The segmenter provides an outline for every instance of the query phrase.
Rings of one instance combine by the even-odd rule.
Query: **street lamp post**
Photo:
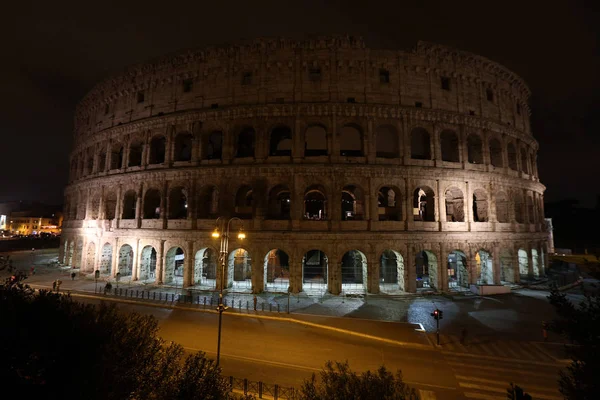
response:
[[[227,259],[230,224],[233,220],[237,220],[241,221],[241,219],[237,217],[232,217],[227,220],[223,217],[219,217],[216,222],[216,226],[211,237],[220,239],[220,251],[221,273],[219,299],[217,310],[219,314],[218,331],[217,353],[216,364],[219,367],[220,359],[221,336],[222,320],[222,313],[228,308],[223,303],[224,276],[225,272],[225,264]],[[237,237],[241,240],[245,238],[245,235],[241,229],[240,230]]]

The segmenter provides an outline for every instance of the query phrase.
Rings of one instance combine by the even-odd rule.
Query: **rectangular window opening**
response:
[[[469,110],[469,115],[474,116],[475,114],[476,113],[472,110]]]
[[[348,103],[356,103],[356,99],[353,97],[348,97],[347,100]]]
[[[493,89],[488,88],[487,90],[486,88],[486,96],[488,101],[493,102],[494,100],[494,94],[492,90]]]
[[[388,84],[390,81],[389,71],[384,69],[380,69],[379,73],[380,83],[384,84]]]
[[[321,69],[319,68],[314,68],[314,67],[309,69],[309,79],[314,82],[317,82],[321,80]]]
[[[252,72],[245,72],[242,77],[242,85],[248,85],[252,84]]]
[[[145,96],[143,91],[139,91],[138,93],[137,91],[137,103],[143,103],[145,99]]]
[[[211,104],[211,109],[215,109],[219,107],[218,103],[215,103]]]
[[[443,90],[450,91],[450,78],[446,77],[441,77],[441,87]]]
[[[422,102],[415,102],[415,107],[418,108],[422,108]]]
[[[275,101],[276,99],[276,103],[278,103],[283,104],[284,102],[284,98],[276,98]]]
[[[521,115],[521,107],[519,103],[517,103],[516,107],[516,111],[518,115]]]
[[[109,113],[109,108],[110,110],[109,104],[106,104],[105,107],[104,111],[104,115],[108,115]]]
[[[187,93],[192,91],[193,85],[193,80],[191,79],[185,79],[183,82],[183,92]]]

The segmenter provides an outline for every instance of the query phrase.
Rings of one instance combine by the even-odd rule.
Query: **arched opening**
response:
[[[455,187],[452,187],[447,190],[445,194],[446,216],[446,222],[464,222],[465,213],[464,212],[464,199],[463,194],[461,190]]]
[[[510,222],[509,219],[509,212],[508,214],[509,207],[508,198],[504,192],[498,192],[496,195],[496,218],[499,223],[506,223]]]
[[[122,219],[134,219],[136,216],[136,208],[137,198],[135,190],[130,190],[125,193],[123,200]]]
[[[191,161],[192,153],[192,149],[193,137],[191,133],[187,132],[183,132],[177,134],[175,138],[174,161]]]
[[[341,220],[360,220],[364,219],[365,206],[364,201],[364,193],[362,189],[354,185],[347,185],[342,189],[341,204]]]
[[[142,283],[153,282],[156,280],[157,253],[154,247],[150,245],[146,245],[142,250],[140,260],[139,275],[139,279]]]
[[[253,128],[247,127],[242,130],[239,134],[237,138],[236,148],[237,150],[236,157],[239,158],[255,157],[255,132]]]
[[[166,138],[163,136],[156,136],[151,139],[150,145],[149,164],[161,164],[165,162],[166,148]]]
[[[219,131],[213,131],[203,136],[202,149],[202,160],[218,160],[222,159],[223,137],[223,133]]]
[[[197,215],[199,219],[211,219],[216,217],[219,212],[219,193],[217,187],[212,185],[204,186],[199,190],[197,201]]]
[[[427,186],[423,186],[416,188],[413,194],[413,213],[414,221],[422,221],[435,222],[435,202],[434,193],[432,189]]]
[[[244,290],[252,290],[252,264],[250,255],[244,248],[238,248],[231,252],[230,253],[228,259],[228,287],[232,287],[233,289]]]
[[[111,161],[110,170],[114,170],[122,168],[123,164],[123,147],[120,143],[116,143],[112,145],[111,150]]]
[[[454,131],[450,130],[443,130],[440,135],[441,149],[442,161],[451,162],[460,162],[459,143],[458,136]]]
[[[500,141],[494,138],[489,141],[490,157],[490,161],[492,166],[500,168],[503,167],[502,151],[502,147]]]
[[[109,220],[113,220],[115,218],[116,214],[116,206],[117,200],[116,193],[113,191],[109,191],[111,192],[106,193],[105,197],[104,206],[104,213],[105,219]]]
[[[178,247],[171,247],[166,254],[165,263],[164,284],[172,284],[176,286],[183,285],[185,254],[182,248]]]
[[[217,252],[210,248],[205,248],[196,252],[195,259],[193,280],[195,285],[200,286],[200,288],[215,289],[216,285],[218,257]]]
[[[448,258],[448,263],[447,267],[448,273],[448,286],[450,290],[460,290],[469,289],[469,276],[467,267],[468,265],[466,255],[461,251],[456,250],[449,253]]]
[[[529,174],[530,172],[529,166],[528,163],[527,153],[525,149],[521,149],[521,171],[526,174]]]
[[[500,279],[502,284],[509,284],[515,282],[515,277],[513,265],[513,257],[509,249],[502,249],[499,254],[500,260],[501,269],[500,274]]]
[[[518,170],[517,153],[515,146],[513,143],[508,143],[507,147],[507,151],[508,165],[510,169],[516,171]]]
[[[142,166],[143,141],[139,140],[135,140],[130,143],[129,152],[128,167]]]
[[[84,264],[82,269],[86,272],[93,272],[94,270],[95,254],[96,250],[96,246],[94,242],[90,242],[87,247],[87,250]]]
[[[416,278],[416,284],[417,290],[421,290],[434,289],[438,287],[437,260],[436,256],[430,251],[425,250],[416,254],[415,258]]]
[[[340,134],[339,140],[340,150],[340,155],[348,157],[358,157],[363,156],[363,149],[362,130],[356,125],[352,124],[342,127]]]
[[[321,293],[327,290],[328,259],[325,253],[319,250],[310,250],[303,256],[302,263],[302,273],[303,291],[307,292],[314,291]]]
[[[420,128],[414,128],[411,132],[411,159],[430,160],[431,158],[431,151],[430,136],[426,129]]]
[[[380,270],[379,275],[380,281],[379,286],[381,293],[392,294],[405,291],[404,264],[404,260],[402,256],[399,252],[392,250],[385,250],[380,257]]]
[[[130,277],[132,274],[133,264],[133,260],[134,254],[133,249],[129,244],[125,244],[121,246],[119,251],[118,268],[117,272],[120,273],[120,278],[126,277]]]
[[[382,186],[378,192],[378,216],[379,221],[402,221],[402,202],[399,188],[392,186]]]
[[[101,249],[99,270],[102,275],[106,276],[111,274],[112,262],[112,245],[106,242]]]
[[[527,208],[528,212],[528,221],[530,224],[535,223],[535,212],[533,202],[533,200],[531,196],[527,196],[526,201]]]
[[[519,269],[520,279],[523,280],[527,280],[529,276],[529,268],[528,257],[527,252],[523,249],[519,249],[518,252],[518,257]]]
[[[171,189],[169,196],[169,219],[186,219],[188,214],[187,190],[184,187],[178,186]]]
[[[345,253],[342,258],[341,265],[342,291],[345,293],[365,293],[367,286],[367,260],[365,255],[361,252],[357,250],[352,250]]]
[[[524,206],[523,197],[521,193],[516,191],[513,195],[513,196],[515,219],[516,222],[521,224],[525,222],[524,215]]]
[[[533,275],[536,279],[540,276],[539,259],[539,255],[537,250],[535,249],[531,249],[532,259]]]
[[[143,219],[156,219],[160,218],[160,211],[161,197],[160,192],[156,189],[148,189],[145,194],[144,199],[144,208]]]
[[[482,148],[483,146],[482,141],[479,135],[475,134],[470,134],[467,139],[468,157],[468,162],[475,164],[483,164],[483,152]]]
[[[289,188],[285,185],[278,185],[272,189],[269,193],[268,206],[268,215],[269,219],[282,220],[290,220],[291,200],[291,196]]]
[[[376,156],[383,158],[398,158],[399,156],[398,134],[395,128],[388,125],[377,127],[376,134]]]
[[[94,156],[93,152],[90,148],[87,152],[86,163],[86,175],[93,174]]]
[[[270,138],[269,155],[272,156],[292,156],[292,133],[290,128],[286,126],[280,126],[272,130]]]
[[[98,160],[97,167],[98,172],[105,172],[106,170],[106,163],[107,153],[105,149],[101,150],[98,156]]]
[[[249,219],[253,218],[254,202],[253,190],[250,186],[244,185],[238,189],[235,200],[235,211],[238,218],[245,219]]]
[[[328,155],[327,136],[326,129],[322,126],[318,125],[314,125],[309,127],[305,132],[305,146],[304,155],[305,157],[318,156],[324,156]]]
[[[266,254],[264,261],[264,289],[267,291],[274,291],[287,292],[289,287],[290,272],[289,261],[289,256],[284,251],[277,249],[273,249]]]
[[[323,220],[327,219],[327,199],[325,194],[326,192],[322,186],[318,185],[313,185],[308,188],[305,192],[304,197],[304,218],[312,220]]]
[[[476,189],[473,194],[473,218],[474,222],[487,222],[489,218],[488,213],[488,201],[486,192],[481,189]]]
[[[494,284],[493,269],[493,261],[490,253],[484,250],[480,250],[475,254],[476,268],[477,284],[481,285]]]

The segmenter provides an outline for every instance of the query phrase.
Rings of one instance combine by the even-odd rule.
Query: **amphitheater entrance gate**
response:
[[[113,252],[112,245],[106,242],[101,249],[100,262],[99,268],[101,275],[110,276],[112,267],[112,256]]]
[[[235,290],[244,291],[252,291],[252,261],[248,251],[242,248],[238,248],[229,253],[228,261],[227,282],[226,286],[231,287]]]
[[[284,251],[277,249],[273,249],[266,254],[264,261],[264,287],[265,291],[276,292],[287,292],[289,287],[290,272],[289,261],[289,256]]]
[[[404,268],[404,260],[402,256],[399,252],[392,250],[385,250],[380,257],[379,282],[379,288],[382,293],[389,294],[399,293],[405,291]]]
[[[417,291],[432,289],[436,289],[438,284],[437,263],[437,257],[430,251],[425,250],[416,254],[415,258],[416,278],[416,285]]]
[[[493,271],[493,261],[490,253],[484,250],[479,250],[475,255],[476,268],[477,284],[483,285],[490,284],[494,284]]]
[[[519,273],[522,281],[523,280],[527,280],[529,276],[529,272],[528,257],[527,252],[523,249],[519,249],[518,251]]]
[[[141,253],[139,275],[138,279],[143,282],[154,282],[156,279],[156,275],[157,253],[153,246],[148,245],[143,248]]]
[[[118,266],[118,272],[121,278],[127,277],[131,277],[132,273],[133,263],[133,250],[131,246],[127,244],[121,246],[119,253]]]
[[[309,250],[304,256],[302,260],[302,273],[303,291],[309,294],[324,294],[327,290],[328,259],[325,253],[319,250]]]
[[[185,258],[185,254],[182,248],[178,247],[173,247],[168,250],[165,261],[165,275],[164,284],[171,284],[176,286],[183,285],[184,265]]]
[[[448,261],[447,265],[448,271],[448,286],[450,290],[455,290],[457,291],[469,289],[469,276],[467,268],[467,259],[465,254],[461,251],[456,250],[448,254]]]
[[[210,248],[205,248],[198,251],[195,256],[194,271],[193,281],[195,286],[201,289],[216,289],[216,275],[218,264],[218,258],[216,252]]]
[[[367,260],[365,255],[361,252],[357,250],[350,250],[343,255],[341,266],[342,288],[342,293],[365,293],[367,288]]]

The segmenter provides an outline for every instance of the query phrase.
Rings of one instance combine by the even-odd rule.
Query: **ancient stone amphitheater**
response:
[[[89,274],[97,270],[106,278],[208,290],[220,287],[219,240],[211,237],[218,216],[233,217],[224,279],[229,290],[347,294],[461,290],[472,285],[505,285],[544,274],[549,236],[543,216],[543,185],[539,182],[536,164],[538,145],[530,129],[529,89],[520,77],[497,63],[477,55],[421,41],[410,51],[369,49],[359,37],[328,37],[307,40],[263,39],[234,46],[184,52],[131,68],[96,85],[76,109],[74,146],[71,155],[70,183],[65,191],[65,221],[62,238],[60,260]],[[247,239],[237,240],[238,229],[243,229]]]

